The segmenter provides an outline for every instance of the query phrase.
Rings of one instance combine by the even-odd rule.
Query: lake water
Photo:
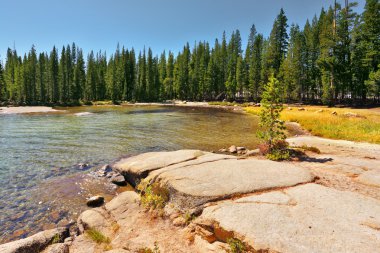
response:
[[[0,115],[0,243],[15,239],[22,238],[41,230],[65,224],[76,218],[79,213],[85,209],[85,198],[92,194],[101,193],[109,199],[117,192],[125,189],[117,189],[104,180],[92,177],[90,172],[106,164],[111,163],[122,157],[150,151],[174,150],[188,148],[210,151],[229,146],[233,144],[253,148],[258,144],[255,132],[258,126],[258,119],[254,116],[213,109],[172,107],[97,106],[91,107],[64,108],[65,112],[42,114]],[[86,163],[91,166],[87,169],[81,169],[78,163]]]

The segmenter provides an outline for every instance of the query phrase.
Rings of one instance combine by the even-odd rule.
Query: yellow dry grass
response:
[[[282,120],[294,122],[298,122],[302,127],[310,132],[314,135],[334,139],[338,139],[373,143],[380,144],[380,109],[363,109],[341,108],[331,108],[320,106],[306,106],[301,108],[306,110],[299,110],[301,107],[291,107],[285,107],[281,115]],[[258,115],[260,111],[260,107],[248,107],[243,110],[249,113]],[[332,114],[336,111],[336,115]]]

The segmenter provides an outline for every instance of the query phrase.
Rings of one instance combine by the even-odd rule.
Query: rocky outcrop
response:
[[[339,191],[315,184],[307,184],[283,190],[248,196],[231,201],[226,201],[206,208],[197,223],[202,224],[202,220],[209,224],[216,224],[226,231],[230,231],[234,237],[240,238],[248,244],[253,246],[255,250],[269,250],[286,253],[323,252],[373,252],[380,248],[380,201],[354,193]]]
[[[62,243],[69,235],[69,230],[66,228],[59,228],[55,229],[43,231],[27,238],[12,242],[6,244],[0,245],[0,253],[36,253],[41,252],[50,245],[56,243]]]
[[[271,189],[292,186],[303,183],[311,182],[314,178],[309,171],[302,169],[290,164],[281,163],[265,160],[259,160],[249,159],[245,160],[230,159],[180,167],[162,172],[155,180],[168,187],[170,194],[170,201],[178,205],[181,209],[192,208],[199,206],[208,202],[244,194]]]
[[[252,252],[374,252],[380,248],[380,204],[379,169],[380,145],[330,140],[309,136],[288,139],[292,146],[315,146],[321,150],[321,155],[304,149],[306,154],[297,161],[279,163],[266,160],[261,157],[255,158],[216,154],[194,150],[183,150],[171,152],[156,152],[144,154],[119,161],[112,167],[134,184],[143,179],[145,183],[166,187],[165,194],[169,192],[169,201],[163,210],[153,210],[152,206],[146,207],[140,204],[140,195],[132,191],[123,192],[101,207],[91,209],[82,213],[77,222],[80,233],[71,244],[61,242],[51,245],[51,241],[34,252],[65,252],[70,244],[69,253],[126,252],[148,252],[156,247],[162,252],[231,252],[227,242],[232,237]],[[95,231],[107,239],[102,242],[96,241],[90,234]],[[115,172],[105,167],[100,173],[109,176]],[[8,252],[32,252],[34,251],[3,251]]]
[[[314,177],[306,170],[302,169],[290,164],[278,163],[266,160],[255,160],[251,159],[243,160],[238,160],[236,157],[202,152],[197,150],[184,150],[173,152],[162,152],[148,153],[117,162],[114,167],[122,172],[126,178],[145,178],[152,183],[156,181],[167,187],[170,193],[170,201],[182,209],[191,209],[211,201],[223,199],[238,195],[275,188],[285,187],[313,181]],[[180,154],[180,158],[175,156]]]

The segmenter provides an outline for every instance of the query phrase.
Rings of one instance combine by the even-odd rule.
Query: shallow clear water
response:
[[[84,171],[79,168],[78,163],[88,163],[94,168],[110,163],[122,157],[149,151],[182,149],[187,148],[202,149],[208,151],[215,150],[235,144],[254,148],[258,142],[255,133],[258,124],[257,118],[253,116],[212,109],[197,108],[161,107],[103,106],[105,107],[90,107],[64,108],[66,112],[44,114],[0,115],[0,242],[27,236],[41,229],[61,224],[73,217],[85,208],[84,199],[88,195],[99,192],[106,195],[111,195],[116,191],[104,182],[88,176],[88,170]],[[90,112],[80,116],[76,113]]]

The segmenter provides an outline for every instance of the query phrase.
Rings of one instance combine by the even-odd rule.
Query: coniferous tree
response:
[[[4,75],[4,71],[3,66],[1,60],[0,62],[0,102],[6,100],[6,87]]]
[[[335,55],[335,38],[334,15],[334,9],[330,7],[326,13],[323,9],[319,18],[320,26],[320,54],[318,59],[318,63],[321,70],[322,88],[322,99],[323,103],[331,105],[334,103],[335,77],[335,72],[337,61]]]
[[[67,84],[67,75],[66,56],[66,50],[65,46],[63,46],[59,63],[59,91],[60,97],[59,101],[64,104],[67,100],[68,87]]]
[[[160,59],[158,65],[159,76],[160,90],[159,95],[160,93],[160,99],[165,99],[167,98],[165,90],[164,82],[167,76],[167,68],[166,57],[166,53],[165,51],[161,54]]]
[[[270,35],[269,42],[268,54],[267,59],[269,68],[273,69],[276,75],[280,68],[282,61],[285,59],[287,50],[288,42],[288,38],[287,29],[288,25],[287,22],[287,18],[283,9],[281,8],[280,12],[275,21]]]
[[[370,86],[365,86],[361,87],[361,96],[363,101],[366,99],[367,91],[379,101],[380,97],[380,90],[379,83],[373,82],[373,77],[377,75],[379,69],[380,63],[380,29],[379,25],[380,21],[380,2],[377,0],[366,0],[365,10],[362,15],[363,24],[360,27],[361,37],[360,35],[361,45],[357,48],[361,51],[357,53],[362,57],[362,61],[365,69],[367,69],[368,73],[363,72],[367,75],[363,78],[370,80],[364,83]],[[361,67],[358,71],[363,71]],[[358,77],[361,73],[359,72]]]
[[[16,96],[17,92],[15,83],[16,75],[17,56],[14,54],[17,52],[12,51],[9,47],[7,51],[7,56],[5,66],[4,73],[5,71],[5,86],[6,86],[8,90],[7,98],[8,100],[16,102]]]
[[[138,101],[145,101],[147,97],[146,96],[146,58],[145,47],[142,55],[140,51],[138,62],[138,86],[137,97],[136,97]]]
[[[146,97],[147,101],[154,101],[156,97],[155,91],[154,74],[153,58],[153,54],[151,48],[149,48],[148,51],[147,61],[146,70],[146,92],[147,96]]]
[[[172,99],[175,98],[174,89],[174,54],[170,51],[169,50],[168,57],[166,68],[166,77],[163,82],[164,92],[165,99],[166,98]]]
[[[107,92],[107,84],[106,80],[107,66],[107,59],[105,54],[104,54],[100,51],[101,52],[97,53],[96,60],[96,70],[97,90],[97,96],[99,100],[103,100],[108,98],[106,96]],[[129,90],[123,92],[124,96]]]
[[[289,154],[286,148],[287,146],[285,141],[286,137],[284,130],[285,130],[284,122],[280,118],[280,114],[283,109],[282,100],[282,89],[280,84],[273,74],[269,77],[269,81],[264,87],[261,103],[262,109],[260,112],[260,126],[264,128],[264,130],[258,132],[260,138],[262,138],[268,147],[267,156],[269,159],[276,160],[289,159]]]
[[[279,77],[283,84],[283,90],[285,98],[289,101],[297,98],[301,101],[301,97],[305,90],[303,85],[305,80],[304,75],[304,69],[305,64],[303,55],[304,49],[304,36],[300,29],[298,25],[292,24],[290,31],[290,41],[289,45],[287,58],[282,62],[280,69]]]
[[[83,96],[83,89],[85,88],[86,82],[85,63],[82,50],[81,49],[77,49],[77,61],[75,66],[74,75],[74,84],[75,84],[73,92],[73,101],[74,103],[78,103],[81,98],[82,100]]]
[[[219,97],[222,93],[226,92],[226,89],[225,84],[227,80],[228,76],[228,58],[227,43],[225,31],[223,34],[221,48],[220,47],[219,60],[219,67],[221,76],[219,84],[220,85],[219,90],[220,93],[216,96]]]
[[[254,100],[257,101],[258,97],[259,97],[260,87],[262,84],[262,69],[263,55],[262,57],[263,51],[263,36],[260,34],[256,35],[255,35],[251,53],[250,58],[247,60],[250,62],[249,67],[248,77],[249,83],[249,90]]]
[[[28,75],[28,79],[26,92],[25,96],[29,99],[26,100],[27,104],[35,104],[37,101],[37,56],[36,51],[34,45],[33,45],[28,55],[28,65],[27,70],[25,74]]]
[[[92,51],[88,54],[87,59],[87,63],[86,82],[84,92],[84,99],[87,101],[93,101],[97,100],[97,92],[96,88],[97,88],[96,76],[97,76],[95,63],[95,59],[94,52]],[[114,91],[116,85],[113,77],[110,87],[111,92],[110,97],[113,98],[113,89]],[[115,64],[114,62],[111,57],[110,63],[112,61],[114,65]]]
[[[47,102],[46,88],[47,80],[48,82],[47,75],[47,61],[46,56],[44,53],[40,53],[39,55],[38,64],[38,69],[39,97],[39,101],[44,104]]]
[[[58,52],[55,46],[54,46],[49,58],[50,58],[50,71],[49,75],[50,85],[50,89],[49,89],[51,93],[50,98],[52,103],[56,103],[58,102],[60,97],[59,90],[59,69],[58,56]]]

